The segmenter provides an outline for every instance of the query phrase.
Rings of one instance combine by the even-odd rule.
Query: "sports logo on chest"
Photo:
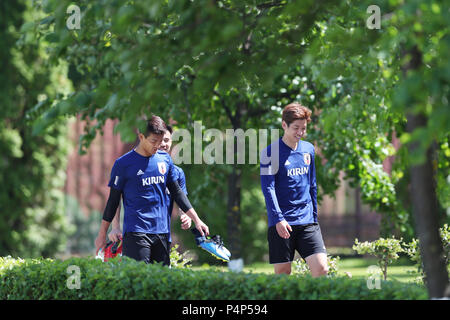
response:
[[[311,161],[311,157],[309,153],[304,153],[303,156],[304,164],[306,165],[310,165]]]
[[[150,177],[142,178],[142,185],[144,186],[161,183],[164,183],[165,179],[165,177],[163,176],[152,176]]]
[[[160,174],[164,175],[167,171],[166,167],[166,163],[164,162],[159,162],[157,163],[158,169]]]
[[[287,175],[288,177],[293,176],[303,175],[308,174],[309,168],[307,167],[302,167],[300,168],[296,168],[288,169],[287,171]]]

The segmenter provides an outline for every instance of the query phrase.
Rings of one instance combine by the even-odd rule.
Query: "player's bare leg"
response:
[[[312,277],[317,277],[325,275],[327,275],[328,271],[327,256],[325,253],[317,253],[307,257],[305,260],[308,265],[311,272]]]
[[[288,263],[282,263],[274,264],[274,270],[275,274],[288,274],[288,276],[291,272],[291,262],[286,262]]]

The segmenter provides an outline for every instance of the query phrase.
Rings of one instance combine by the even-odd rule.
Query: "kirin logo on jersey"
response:
[[[165,174],[167,170],[166,167],[166,163],[164,162],[159,162],[157,163],[159,172],[164,175]]]
[[[296,168],[288,169],[287,171],[287,175],[288,177],[295,176],[303,175],[308,174],[309,168],[307,167],[302,167],[300,168]]]
[[[304,153],[303,156],[303,158],[305,165],[310,165],[311,161],[311,158],[309,153]]]
[[[151,177],[147,177],[142,179],[142,185],[144,186],[148,186],[154,184],[164,183],[165,179],[164,178],[166,177],[162,176],[155,176],[157,177],[152,176]]]

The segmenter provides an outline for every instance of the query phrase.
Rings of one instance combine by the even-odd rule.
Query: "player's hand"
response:
[[[108,235],[109,240],[113,242],[116,242],[122,239],[122,230],[121,232],[120,228],[113,228],[109,234]]]
[[[180,216],[181,224],[181,228],[184,230],[190,229],[192,222],[192,220],[187,214],[183,213]]]
[[[290,237],[290,233],[288,232],[292,232],[292,228],[284,219],[276,224],[276,229],[278,233],[281,238],[287,239]]]
[[[208,236],[209,234],[209,227],[199,219],[195,222],[196,228],[200,232],[202,236]]]
[[[105,234],[99,233],[95,241],[96,253],[97,256],[100,249],[102,249],[103,249],[103,251],[106,246],[106,239]]]

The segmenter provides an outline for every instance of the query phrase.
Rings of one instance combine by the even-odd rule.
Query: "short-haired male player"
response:
[[[173,161],[168,153],[158,150],[162,142],[167,126],[159,116],[153,116],[147,123],[146,131],[138,133],[139,143],[136,148],[128,152],[116,160],[112,169],[109,183],[110,193],[106,206],[98,235],[95,241],[96,253],[106,245],[106,233],[119,205],[121,197],[123,198],[124,213],[123,238],[123,255],[145,263],[161,262],[165,265],[170,265],[170,260],[168,236],[170,229],[167,216],[168,199],[166,193],[166,187],[178,205],[193,221],[197,230],[203,235],[209,235],[209,228],[199,217],[177,182]]]
[[[269,263],[274,265],[274,272],[278,274],[282,273],[291,274],[291,266],[296,250],[308,265],[313,277],[324,275],[328,272],[326,251],[318,222],[317,207],[317,191],[314,160],[315,156],[314,146],[310,143],[301,139],[306,135],[307,125],[310,121],[311,110],[295,102],[284,107],[282,114],[282,126],[284,133],[282,138],[268,146],[262,153],[260,166],[261,172],[261,186],[265,199],[268,218]],[[262,155],[267,155],[267,159]]]
[[[190,217],[180,210],[178,206],[174,201],[173,197],[171,197],[167,189],[166,191],[167,200],[168,208],[168,216],[167,214],[169,228],[171,223],[171,218],[179,216],[181,223],[181,228],[185,230],[190,229],[192,221]],[[108,236],[109,240],[113,242],[119,241],[122,237],[122,233],[120,225],[120,208],[114,217],[112,221],[112,229]],[[172,126],[167,125],[167,130],[164,135],[159,150],[166,152],[171,156],[171,147],[173,142],[172,138],[173,130]],[[186,186],[186,181],[184,171],[179,166],[173,165],[176,170],[176,179],[180,187],[186,195],[188,194]],[[171,235],[169,232],[168,237],[169,245],[171,242]]]

